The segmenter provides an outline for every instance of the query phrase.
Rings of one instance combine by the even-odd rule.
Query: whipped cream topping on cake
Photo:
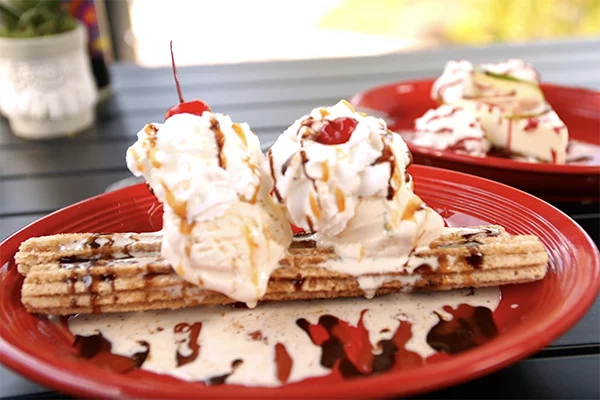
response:
[[[433,148],[439,150],[449,149],[454,151],[463,152],[473,156],[484,156],[489,150],[490,146],[481,124],[474,114],[468,111],[458,102],[452,105],[442,105],[435,109],[430,109],[421,117],[415,120],[415,135],[412,141],[416,145]]]
[[[227,115],[205,112],[200,116],[189,114],[172,115],[164,124],[149,124],[138,133],[138,141],[127,150],[127,165],[134,175],[144,177],[164,206],[162,254],[174,267],[178,275],[201,287],[220,292],[236,300],[245,302],[252,306],[265,292],[269,276],[291,241],[290,227],[279,207],[275,205],[269,195],[272,180],[260,167],[264,162],[258,139],[246,124],[234,124]]]
[[[434,83],[431,90],[431,97],[439,103],[444,104],[448,104],[456,102],[466,96],[471,96],[473,93],[473,81],[474,67],[469,61],[463,60],[458,61],[449,61],[446,65],[441,75]]]
[[[511,77],[519,80],[536,84],[540,83],[539,73],[537,71],[532,65],[520,59],[509,59],[498,63],[486,63],[480,64],[480,68],[493,74]]]
[[[401,136],[388,130],[383,120],[355,112],[351,105],[343,101],[332,107],[315,109],[308,115],[296,121],[277,141],[269,152],[269,169],[275,180],[275,197],[283,204],[292,223],[316,234],[315,238],[319,247],[332,247],[338,257],[324,266],[353,276],[403,270],[411,252],[415,247],[425,245],[440,235],[443,228],[443,219],[414,194],[412,178],[406,170],[411,161],[411,155]],[[355,127],[347,136],[345,142],[331,144],[319,142],[319,136],[324,126],[341,118],[353,119]],[[365,291],[373,288],[364,286]]]

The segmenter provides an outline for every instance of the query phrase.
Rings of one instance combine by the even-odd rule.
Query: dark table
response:
[[[447,60],[464,58],[475,62],[494,61],[510,57],[523,58],[537,66],[544,81],[600,89],[600,40],[579,40],[565,42],[518,45],[502,45],[480,48],[446,48],[419,52],[360,58],[258,63],[180,68],[179,75],[186,99],[203,98],[214,110],[231,115],[233,120],[248,122],[264,144],[271,141],[297,118],[318,106],[335,103],[341,98],[349,98],[356,92],[388,82],[438,76]],[[111,68],[114,95],[99,106],[97,122],[94,127],[72,138],[45,142],[25,142],[12,136],[6,120],[0,119],[0,240],[25,225],[57,209],[102,192],[113,182],[131,176],[125,166],[125,151],[145,123],[162,121],[165,111],[178,100],[169,68],[145,69],[132,65],[116,65]],[[472,382],[424,396],[438,398],[600,398],[600,304],[599,299],[578,325],[538,354],[504,370]],[[54,398],[58,395],[0,367],[0,397],[19,396]],[[598,245],[600,234],[600,212],[597,204],[556,204],[583,226]]]

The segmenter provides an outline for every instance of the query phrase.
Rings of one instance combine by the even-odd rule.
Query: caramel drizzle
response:
[[[174,213],[179,217],[180,221],[180,232],[185,235],[189,235],[193,229],[195,224],[195,222],[189,223],[187,219],[187,202],[178,200],[169,189],[165,182],[161,179],[161,184],[165,192],[165,199],[166,203],[170,206]]]
[[[219,166],[224,169],[226,169],[226,158],[222,151],[225,141],[225,137],[222,131],[221,131],[219,122],[216,119],[212,118],[210,122],[211,124],[210,129],[213,131],[218,149]]]
[[[298,129],[297,135],[298,137],[299,134],[301,139],[311,138],[315,136],[316,135],[316,131],[312,128],[312,126],[315,121],[316,120],[312,117],[308,117],[307,119],[303,121]],[[302,128],[306,128],[302,134],[300,135],[300,131],[302,131]],[[303,143],[301,143],[301,144],[303,148]]]
[[[335,191],[336,202],[337,206],[339,212],[344,212],[345,210],[345,205],[346,205],[344,192],[338,187],[337,187]]]
[[[235,122],[232,126],[232,128],[240,139],[244,144],[247,148],[248,145],[246,136],[240,124],[236,123]]]
[[[136,148],[130,147],[128,150],[136,165],[136,169],[141,172],[143,172],[144,168],[144,166],[140,159],[139,155],[135,149]]]
[[[354,113],[355,112],[356,112],[354,108],[347,100],[343,99],[340,101]]]
[[[310,192],[309,195],[309,203],[312,211],[316,219],[319,220],[321,219],[321,215],[319,206],[312,192]]]
[[[162,165],[162,163],[156,159],[156,154],[158,150],[156,147],[152,147],[149,151],[148,154],[148,158],[150,159],[152,166],[156,168],[160,168]]]
[[[156,147],[156,137],[158,130],[154,124],[146,124],[144,128],[144,132],[147,140],[143,142],[143,146],[146,151],[146,156],[154,167],[159,168],[163,165],[155,159]],[[141,164],[139,160],[139,155],[132,148],[132,155],[137,165],[139,171],[143,171],[143,164]]]
[[[330,115],[330,112],[325,109],[319,109],[320,114],[322,118],[324,118]]]
[[[321,165],[322,173],[322,179],[325,183],[326,182],[329,180],[329,167],[327,161],[323,161]]]
[[[407,205],[405,209],[401,218],[401,220],[407,220],[412,219],[414,218],[414,214],[418,211],[426,209],[427,207],[417,196],[413,196]]]
[[[258,272],[254,258],[256,250],[258,249],[258,246],[252,237],[252,233],[250,228],[245,224],[242,228],[242,234],[243,234],[249,249],[251,266],[252,272],[252,281],[253,285],[258,286]]]

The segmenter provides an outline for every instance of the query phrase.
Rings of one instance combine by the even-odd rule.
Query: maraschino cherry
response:
[[[333,145],[345,143],[349,140],[351,135],[358,123],[354,118],[348,117],[342,117],[332,120],[327,120],[316,138],[316,141],[322,144]]]
[[[192,114],[200,116],[206,111],[211,111],[211,110],[207,103],[199,99],[196,99],[188,102],[184,102],[180,85],[178,78],[174,57],[172,44],[174,43],[171,40],[170,46],[173,74],[180,102],[180,103],[170,108],[165,115],[165,120],[176,114],[181,114],[185,113]]]

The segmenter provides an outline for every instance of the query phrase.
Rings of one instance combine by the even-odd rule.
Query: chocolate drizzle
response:
[[[112,343],[105,338],[101,333],[98,333],[90,336],[84,336],[76,335],[73,345],[76,352],[77,356],[88,360],[100,367],[118,373],[126,373],[130,371],[141,367],[147,358],[150,351],[150,345],[145,341],[137,342],[146,349],[129,357],[118,355],[111,352],[112,347]]]
[[[231,366],[232,370],[231,372],[223,375],[213,377],[206,380],[205,383],[208,386],[212,386],[224,384],[226,380],[243,362],[243,360],[239,359],[237,359],[232,362]]]
[[[445,310],[453,315],[453,319],[446,321],[438,314],[440,320],[437,325],[433,327],[427,336],[427,343],[434,349],[438,351],[450,354],[455,354],[470,349],[494,338],[498,333],[496,325],[494,321],[492,311],[485,307],[473,307],[465,304],[461,304],[456,311],[447,306]]]
[[[199,335],[202,327],[202,322],[197,322],[192,324],[182,323],[177,324],[174,328],[174,334],[183,334],[187,336],[176,340],[177,346],[176,357],[177,367],[180,367],[194,361],[198,357],[200,349],[198,342]],[[190,351],[182,351],[186,344]],[[186,355],[182,353],[190,353]]]
[[[287,170],[288,169],[293,157],[293,155],[292,155],[284,162],[281,168],[281,174],[284,176]]]
[[[474,237],[476,236],[485,237],[495,237],[500,235],[500,231],[499,230],[494,228],[485,227],[483,228],[479,228],[478,227],[477,232],[461,234],[461,237],[467,240],[469,240]]]
[[[390,168],[390,174],[388,182],[388,189],[386,199],[391,201],[395,195],[395,191],[392,184],[392,181],[395,169],[395,157],[391,148],[384,140],[384,147],[381,156],[376,159],[372,165],[377,165],[388,161]]]
[[[483,256],[480,252],[475,252],[465,257],[466,262],[472,267],[476,269],[482,268],[481,267],[483,263]]]
[[[304,278],[299,274],[297,274],[295,278],[295,279],[292,280],[292,284],[294,285],[294,289],[297,291],[303,290],[302,289],[302,287],[306,279]]]
[[[274,182],[273,189],[273,193],[275,194],[276,198],[280,204],[282,201],[282,197],[277,188],[277,181],[275,173],[274,163],[274,159],[270,148],[267,153],[267,156],[269,164],[271,175],[272,178]]]

